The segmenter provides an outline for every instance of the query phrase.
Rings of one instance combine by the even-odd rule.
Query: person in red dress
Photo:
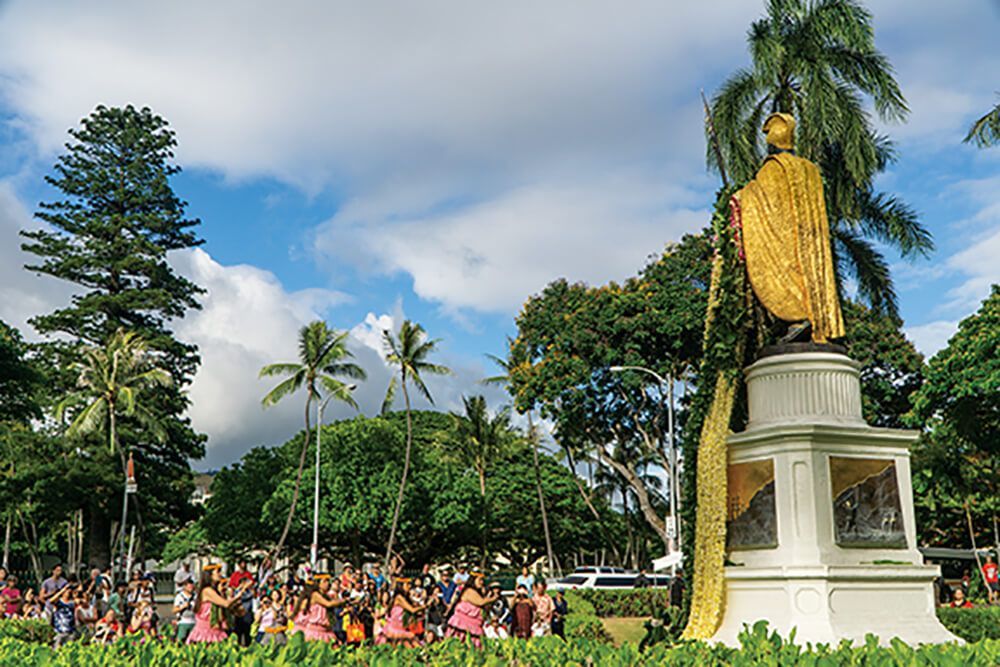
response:
[[[344,602],[339,596],[335,597],[330,597],[330,574],[317,574],[313,579],[308,581],[295,606],[294,625],[294,631],[302,631],[305,639],[309,641],[316,641],[337,642],[337,638],[330,625],[328,609],[343,606]]]
[[[497,590],[486,594],[485,583],[485,575],[478,571],[473,571],[469,579],[461,591],[453,613],[447,624],[446,637],[460,638],[470,642],[477,648],[482,648],[481,639],[484,631],[483,627],[482,608],[487,607],[497,600],[500,594]]]
[[[212,643],[225,641],[228,636],[223,611],[238,602],[249,582],[244,582],[234,591],[230,597],[225,597],[219,593],[219,585],[224,579],[221,572],[221,566],[217,564],[210,564],[203,568],[195,605],[195,626],[187,638],[186,643]]]
[[[415,647],[419,645],[422,635],[412,631],[404,620],[404,614],[422,615],[428,606],[414,604],[410,596],[411,582],[410,578],[398,577],[395,581],[395,588],[387,621],[380,636],[380,641],[410,647]]]

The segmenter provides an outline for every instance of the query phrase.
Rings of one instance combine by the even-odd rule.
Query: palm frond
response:
[[[92,433],[98,430],[105,418],[108,405],[106,401],[103,397],[99,397],[88,404],[76,417],[70,425],[66,432],[68,436],[73,437]]]
[[[384,416],[391,412],[392,405],[394,401],[398,385],[398,381],[396,376],[392,376],[380,409],[380,414]]]
[[[972,143],[981,148],[993,146],[1000,144],[1000,103],[989,112],[975,121],[972,125],[963,141],[966,143]]]
[[[859,296],[875,310],[894,317],[898,317],[898,301],[886,260],[870,243],[852,230],[842,227],[838,227],[832,230],[835,258],[842,274],[846,272],[855,278]]]
[[[858,193],[860,208],[860,227],[868,235],[897,248],[904,257],[910,258],[918,256],[927,257],[934,251],[934,243],[931,233],[920,223],[918,214],[914,210],[894,196],[865,190]]]
[[[259,373],[259,378],[270,377],[280,375],[293,375],[304,371],[304,365],[296,363],[274,363],[262,367]]]
[[[303,385],[303,378],[301,374],[297,374],[281,382],[265,395],[262,400],[263,407],[270,407],[276,404],[283,398],[297,391]]]

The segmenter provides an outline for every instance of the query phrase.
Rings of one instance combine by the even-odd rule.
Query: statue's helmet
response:
[[[792,115],[785,113],[773,113],[766,120],[762,128],[766,135],[766,139],[767,143],[783,150],[792,150],[794,146],[794,133],[796,122]]]

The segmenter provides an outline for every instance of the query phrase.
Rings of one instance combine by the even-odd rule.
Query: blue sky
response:
[[[255,378],[261,364],[294,357],[295,330],[316,316],[352,333],[352,345],[372,377],[358,392],[364,412],[376,411],[389,374],[378,358],[378,331],[409,316],[442,340],[442,358],[457,374],[431,383],[439,407],[451,410],[489,369],[482,353],[501,353],[520,302],[556,277],[599,282],[629,276],[666,242],[703,225],[716,182],[704,169],[699,89],[711,93],[725,76],[748,62],[744,32],[763,7],[755,1],[474,3],[446,0],[424,3],[213,2],[130,3],[107,1],[88,3],[0,3],[0,317],[23,328],[28,317],[66,303],[68,287],[25,273],[16,232],[40,224],[30,218],[37,202],[51,196],[42,183],[71,127],[99,103],[148,105],[171,121],[179,140],[176,188],[202,223],[203,248],[171,258],[178,269],[209,288],[204,310],[174,324],[179,336],[200,344],[204,364],[192,388],[194,424],[210,435],[209,454],[198,468],[225,464],[253,445],[278,443],[301,424],[300,406],[289,404],[264,413],[258,403],[267,386]],[[959,143],[970,122],[997,102],[1000,14],[994,2],[871,1],[879,45],[892,61],[912,111],[907,124],[885,128],[898,142],[900,159],[880,184],[918,209],[938,244],[934,257],[911,264],[892,259],[907,331],[926,354],[935,352],[1000,278],[1000,149],[979,151]]]

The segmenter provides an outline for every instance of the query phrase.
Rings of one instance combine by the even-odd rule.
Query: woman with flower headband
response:
[[[337,638],[331,627],[329,616],[329,610],[343,605],[344,601],[340,598],[330,598],[328,594],[330,590],[330,574],[317,574],[313,579],[307,580],[306,585],[295,606],[294,627],[296,631],[301,630],[306,641],[319,641],[336,642]]]
[[[394,644],[400,644],[407,647],[415,647],[419,645],[421,636],[407,628],[412,622],[411,618],[404,619],[404,615],[413,616],[422,615],[428,605],[415,605],[410,596],[411,584],[411,579],[403,577],[395,577],[395,586],[390,609],[385,626],[382,631],[379,641]]]
[[[485,576],[482,572],[474,570],[461,592],[453,613],[448,622],[446,637],[461,638],[471,642],[477,648],[481,648],[481,638],[484,634],[482,609],[489,606],[499,598],[501,592],[495,591],[486,594],[485,583]]]
[[[220,564],[210,564],[203,567],[195,604],[195,626],[187,638],[186,643],[212,643],[224,641],[228,637],[226,624],[224,618],[224,611],[238,602],[244,590],[252,582],[244,581],[228,598],[219,593],[219,585],[223,580]]]

